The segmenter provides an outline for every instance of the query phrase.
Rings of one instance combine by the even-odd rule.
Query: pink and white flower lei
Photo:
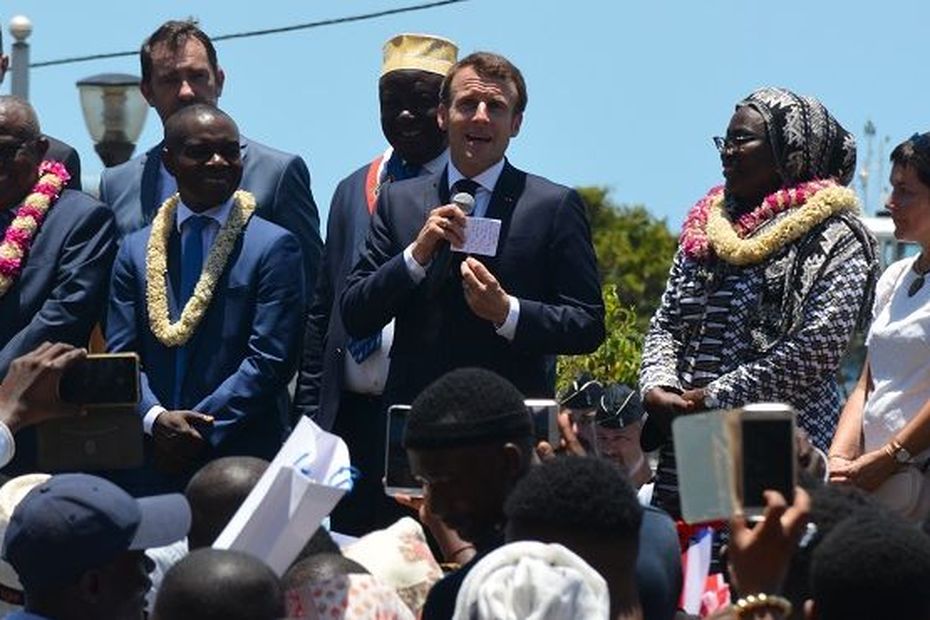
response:
[[[812,180],[790,188],[783,188],[767,196],[757,208],[738,217],[733,227],[739,237],[744,238],[756,230],[763,224],[786,210],[803,206],[812,195],[825,188],[836,186],[836,182],[829,180]],[[691,208],[683,225],[679,240],[680,245],[685,254],[691,258],[698,259],[707,258],[713,251],[706,232],[709,208],[717,201],[723,199],[724,185],[714,187]]]
[[[49,209],[57,200],[62,190],[70,179],[70,175],[62,163],[55,161],[43,161],[39,166],[39,179],[28,196],[24,200],[15,217],[8,227],[0,244],[0,298],[12,287],[21,272],[35,236],[42,224]]]

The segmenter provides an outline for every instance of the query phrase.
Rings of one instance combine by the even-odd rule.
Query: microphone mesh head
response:
[[[470,215],[473,211],[475,207],[475,200],[473,196],[465,192],[457,192],[452,198],[452,203],[459,207],[466,215]]]

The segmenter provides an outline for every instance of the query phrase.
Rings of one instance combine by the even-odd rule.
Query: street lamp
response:
[[[84,119],[95,145],[95,149],[107,168],[126,161],[130,158],[141,133],[149,106],[139,90],[139,77],[126,74],[107,73],[86,78],[77,82]]]

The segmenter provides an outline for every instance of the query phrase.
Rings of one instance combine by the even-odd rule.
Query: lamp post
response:
[[[107,73],[86,78],[77,82],[84,120],[95,145],[95,149],[106,167],[111,167],[124,162],[130,158],[143,128],[148,109],[148,105],[139,89],[139,77],[126,74]]]
[[[11,55],[11,94],[28,100],[29,82],[29,45],[26,41],[32,31],[32,23],[26,16],[18,15],[11,19],[9,29],[15,40],[12,46]]]

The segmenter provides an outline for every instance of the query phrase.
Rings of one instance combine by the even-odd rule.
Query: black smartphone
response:
[[[742,407],[739,421],[741,442],[741,466],[738,471],[740,495],[744,514],[750,517],[762,516],[765,504],[763,494],[765,490],[775,490],[782,494],[790,505],[793,501],[796,473],[795,412],[789,405],[774,403],[760,403]]]
[[[91,354],[79,363],[64,372],[59,383],[59,396],[63,401],[80,405],[115,406],[138,404],[140,398],[139,377],[139,356],[135,353],[115,353],[111,354]]]
[[[393,405],[388,408],[385,443],[385,475],[383,481],[386,494],[390,496],[402,494],[418,498],[423,497],[424,493],[422,485],[412,474],[406,451],[402,444],[403,436],[410,409],[410,405]]]
[[[558,427],[557,418],[559,411],[559,405],[557,401],[550,399],[526,399],[524,402],[528,410],[532,417],[535,433],[535,438],[537,442],[546,441],[555,448],[559,446],[561,435]]]

